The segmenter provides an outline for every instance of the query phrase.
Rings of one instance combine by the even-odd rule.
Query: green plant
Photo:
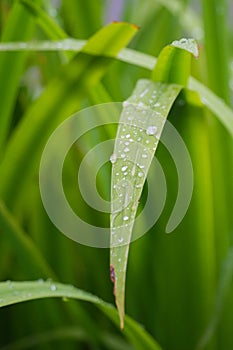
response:
[[[183,36],[195,37],[202,33],[201,17],[184,1],[129,1],[122,6],[124,20],[141,26],[141,30],[135,25],[124,23],[114,23],[101,28],[101,15],[106,8],[105,2],[66,0],[56,8],[48,1],[20,0],[12,4],[7,0],[0,0],[0,27],[3,35],[0,47],[1,144],[0,181],[1,280],[40,280],[36,282],[0,282],[0,307],[28,300],[60,296],[64,300],[43,300],[1,309],[1,349],[50,348],[49,342],[61,349],[152,349],[232,349],[233,339],[231,332],[233,299],[232,274],[232,250],[231,245],[233,222],[231,213],[233,164],[232,157],[233,118],[230,83],[231,32],[227,26],[227,2],[223,0],[219,4],[206,0],[202,0],[204,44],[200,49],[200,59],[192,64],[192,72],[196,78],[190,77],[190,51],[196,55],[197,50],[192,40],[175,40]],[[143,233],[152,215],[143,212],[147,195],[146,178],[151,178],[155,188],[154,206],[161,193],[156,186],[159,176],[159,169],[149,170],[154,152],[165,169],[168,193],[165,209],[158,221],[145,236],[131,244],[126,293],[126,308],[125,329],[117,330],[120,325],[115,307],[87,293],[65,284],[71,283],[113,302],[112,286],[109,280],[108,251],[79,245],[60,234],[49,220],[41,201],[38,182],[39,164],[45,144],[55,128],[73,113],[93,105],[126,100],[118,129],[113,125],[93,130],[82,137],[76,147],[72,147],[64,162],[63,181],[66,195],[73,208],[82,218],[96,226],[108,225],[108,215],[99,213],[84,202],[80,191],[76,186],[76,170],[87,151],[107,138],[116,138],[112,161],[112,177],[109,163],[102,168],[97,177],[97,186],[103,197],[110,199],[110,184],[112,180],[111,257],[111,279],[116,282],[115,295],[123,328],[125,280],[129,246],[136,214],[140,214],[139,229]],[[185,141],[193,165],[194,177],[193,196],[187,213],[183,220],[171,225],[170,217],[175,203],[178,184],[174,163],[160,140],[166,117]],[[133,172],[141,146],[147,141],[149,155],[143,160],[143,176],[130,178],[132,202],[117,203],[119,192],[114,191],[118,184],[117,173],[126,166]],[[126,120],[131,113],[135,122],[142,123],[142,111],[149,106],[146,128],[138,143],[136,153],[130,152],[130,164],[116,160],[121,152],[120,140],[127,134],[132,134],[133,128]],[[115,328],[95,309],[70,298],[92,302],[116,324]],[[109,117],[117,105],[113,104],[100,115],[104,123],[111,123]],[[181,164],[184,180],[188,170],[184,158]],[[169,225],[176,230],[170,235],[163,234]],[[131,49],[124,48],[135,35]],[[124,188],[122,194],[124,200],[130,193]],[[118,246],[123,236],[127,245]],[[64,282],[43,282],[41,278]],[[149,143],[156,133],[156,144]],[[130,218],[130,225],[125,225],[125,217]],[[92,168],[86,170],[87,180]],[[137,212],[137,203],[141,196],[141,202]],[[146,326],[147,333],[137,322]],[[184,18],[180,18],[180,11],[184,11]],[[157,120],[153,113],[161,113]]]

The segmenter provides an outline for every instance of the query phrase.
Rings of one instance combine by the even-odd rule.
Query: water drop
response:
[[[145,96],[149,90],[150,89],[145,89],[140,95],[141,98]]]
[[[144,174],[141,172],[139,172],[138,175],[138,177],[143,177]]]
[[[128,216],[124,216],[123,219],[124,221],[128,221],[129,219],[129,217]]]
[[[124,172],[126,169],[127,171],[128,166],[124,166],[120,169]]]
[[[125,142],[125,145],[128,146],[129,144],[129,142]]]
[[[123,238],[119,238],[118,241],[120,243],[124,242],[123,241]]]
[[[138,108],[141,109],[145,107],[145,106],[143,102],[139,102],[138,104]]]
[[[138,184],[137,186],[136,184],[136,188],[142,188],[144,186],[142,184]]]
[[[117,159],[117,155],[116,154],[112,154],[110,158],[110,160],[112,164],[116,163]]]
[[[9,287],[11,289],[15,288],[14,287],[14,283],[12,281],[8,281]]]
[[[123,105],[124,108],[129,106],[131,104],[127,101],[125,101],[124,100]]]
[[[142,158],[146,159],[148,156],[146,154],[142,154]]]
[[[57,289],[56,285],[52,284],[50,288],[52,292],[53,291],[56,291]]]
[[[124,152],[129,152],[130,150],[127,146],[124,150]]]
[[[127,134],[126,137],[127,139],[130,138],[130,134]]]
[[[125,154],[121,154],[121,158],[125,158],[127,156]]]
[[[152,136],[150,135],[155,135],[158,129],[156,126],[149,126],[146,131],[146,134]]]

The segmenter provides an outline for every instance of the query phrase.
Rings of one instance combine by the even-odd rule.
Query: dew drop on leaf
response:
[[[156,133],[158,129],[156,126],[149,126],[146,131],[146,134],[151,136],[156,134]]]
[[[56,285],[52,284],[50,288],[52,292],[53,291],[56,291],[57,289]]]
[[[110,158],[110,160],[112,164],[116,163],[117,159],[117,155],[116,154],[112,154]]]

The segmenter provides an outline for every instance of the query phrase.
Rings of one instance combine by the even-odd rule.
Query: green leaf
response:
[[[117,307],[119,311],[120,323],[122,328],[124,327],[125,291],[126,272],[130,242],[139,201],[146,178],[166,121],[166,119],[174,102],[181,91],[187,84],[190,72],[191,55],[197,55],[198,52],[196,42],[192,39],[181,39],[164,48],[160,54],[152,74],[152,81],[148,80],[140,80],[137,85],[131,97],[123,104],[124,108],[122,113],[115,143],[114,153],[111,158],[113,165],[112,172],[111,195],[111,247],[110,272],[111,278],[114,283],[114,291]]]
[[[36,332],[28,336],[24,337],[12,342],[1,348],[1,350],[21,350],[32,349],[32,348],[45,346],[49,344],[52,346],[53,342],[60,342],[66,340],[71,340],[82,343],[86,343],[92,348],[96,348],[90,341],[90,333],[89,333],[78,326],[72,326],[70,325],[66,327],[60,327],[55,329],[51,329],[41,332]],[[101,343],[106,349],[111,350],[133,350],[132,346],[126,341],[119,336],[108,331],[104,331],[98,330],[99,338],[101,339]]]
[[[14,135],[11,139],[0,167],[2,179],[0,186],[0,193],[7,203],[13,204],[19,195],[19,191],[26,182],[31,171],[38,160],[46,140],[57,125],[66,117],[76,110],[80,102],[86,95],[87,91],[93,87],[103,76],[116,53],[127,44],[137,31],[136,27],[125,23],[113,23],[103,28],[88,41],[85,46],[85,51],[91,52],[94,56],[82,52],[76,55],[66,66],[62,68],[60,74],[50,83],[45,91],[42,95],[31,107],[26,114]],[[108,55],[111,57],[103,57]]]
[[[115,308],[112,305],[105,302],[93,295],[70,285],[65,285],[60,283],[48,282],[42,281],[22,282],[13,282],[9,281],[0,283],[0,307],[14,304],[26,301],[53,297],[78,299],[79,300],[90,302],[94,304],[100,309],[116,324],[118,323],[117,313]],[[129,317],[126,317],[125,334],[136,350],[161,350],[160,346],[156,342],[142,327]]]
[[[100,28],[103,22],[103,11],[105,7],[105,3],[101,1],[97,1],[87,0],[85,2],[82,0],[67,0],[62,2],[61,9],[61,13],[64,23],[64,25],[67,30],[73,37],[86,38],[91,35]]]
[[[214,334],[219,323],[221,319],[221,316],[225,306],[227,297],[231,289],[230,288],[232,283],[233,271],[233,247],[230,247],[228,252],[222,264],[221,268],[221,272],[218,284],[214,307],[212,316],[210,321],[203,335],[199,341],[196,349],[199,350],[203,349],[207,346]]]
[[[69,38],[61,40],[58,40],[59,38],[56,40],[51,41],[49,40],[38,41],[24,42],[21,41],[13,42],[0,43],[0,51],[55,51],[69,51],[80,52],[83,48],[85,45],[87,41],[85,40],[76,40]]]
[[[139,80],[139,81],[131,97],[123,104],[124,108],[121,116],[116,137],[114,153],[111,158],[113,165],[112,169],[111,198],[111,266],[110,265],[111,278],[114,283],[114,292],[119,313],[122,329],[124,324],[124,305],[125,283],[129,246],[131,239],[133,227],[139,201],[145,181],[170,109],[181,90],[182,86],[178,85],[153,82],[149,80]]]
[[[232,93],[229,82],[230,80],[230,61],[232,54],[229,43],[231,41],[229,33],[228,17],[229,15],[230,7],[227,1],[223,0],[202,0],[203,25],[205,34],[204,43],[206,58],[208,63],[206,66],[206,72],[208,79],[208,85],[215,93],[221,97],[228,103],[230,103]]]
[[[201,98],[202,102],[218,119],[226,128],[233,138],[233,113],[232,109],[228,106],[227,106],[225,102],[213,92],[194,78],[190,78],[189,83],[189,88],[198,92]]]
[[[188,88],[199,93],[203,103],[219,120],[227,129],[233,138],[233,112],[225,102],[215,94],[207,87],[193,77],[190,77],[188,83]],[[19,42],[15,43],[11,42],[4,43],[0,43],[0,51],[73,51],[78,52],[82,50],[85,52],[85,47],[86,41],[69,38],[64,40],[54,41],[25,42]],[[124,62],[151,70],[154,68],[157,60],[155,57],[130,49],[122,49],[116,56],[116,58]]]
[[[8,52],[0,54],[0,84],[1,106],[1,111],[0,146],[0,150],[5,143],[6,138],[10,128],[12,115],[14,104],[17,94],[18,86],[27,56],[27,52],[18,52],[13,55]],[[0,40],[4,42],[22,40],[28,40],[32,38],[34,31],[34,24],[27,12],[25,10],[17,1],[12,8]],[[35,2],[40,3],[40,0],[36,0]],[[23,28],[22,32],[19,28]]]
[[[188,88],[195,91],[199,93],[202,99],[203,104],[206,105],[209,109],[220,121],[227,129],[233,138],[233,112],[230,108],[225,102],[199,81],[192,77],[190,77],[188,83]],[[36,43],[28,42],[8,43],[4,43],[0,44],[0,51],[14,51],[37,50],[41,51],[45,50],[52,51],[80,51],[82,48],[85,52],[85,47],[86,40],[67,39],[66,40],[56,41],[58,42],[45,41]],[[115,56],[120,60],[134,65],[152,70],[155,65],[157,60],[155,57],[139,52],[129,49],[123,49]]]
[[[20,259],[20,264],[24,264],[30,270],[35,274],[36,272],[43,276],[54,278],[56,278],[54,273],[34,243],[31,239],[20,227],[14,218],[1,201],[0,202],[0,222],[1,232],[3,235],[7,235],[7,238],[11,243],[18,255]]]
[[[183,86],[187,86],[188,80],[190,74],[191,60],[191,53],[196,57],[198,56],[198,49],[195,40],[191,39],[182,39],[178,41],[174,41],[171,45],[166,46],[161,52],[159,56],[154,69],[152,73],[152,80],[161,82],[179,84]]]
[[[196,12],[191,8],[193,7],[189,7],[183,2],[182,2],[175,0],[171,1],[167,0],[158,0],[157,2],[162,6],[164,7],[176,17],[176,20],[178,20],[181,27],[183,27],[184,31],[189,33],[192,37],[199,39],[203,36],[202,24],[200,19]],[[179,15],[182,13],[182,16]]]
[[[25,7],[28,11],[30,15],[32,15],[34,20],[47,35],[52,38],[56,38],[63,39],[67,38],[68,35],[64,32],[62,28],[57,25],[51,17],[44,11],[43,11],[41,7],[33,1],[27,0],[20,0],[20,1]]]

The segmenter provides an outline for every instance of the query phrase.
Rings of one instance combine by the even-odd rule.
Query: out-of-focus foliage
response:
[[[1,232],[0,280],[27,280],[52,278],[88,291],[113,304],[114,299],[109,273],[109,250],[87,247],[70,240],[60,233],[48,218],[40,197],[38,181],[38,164],[45,141],[58,123],[80,109],[99,103],[125,100],[130,96],[138,79],[150,78],[151,70],[102,56],[113,49],[115,55],[113,39],[93,57],[85,53],[37,51],[11,52],[0,52],[0,183],[1,195],[0,214]],[[180,133],[191,155],[194,173],[194,192],[188,212],[179,227],[168,236],[164,232],[177,196],[178,184],[175,166],[168,152],[161,143],[158,147],[157,158],[163,167],[168,189],[165,209],[158,221],[148,233],[131,245],[126,288],[126,313],[145,328],[158,342],[164,350],[227,350],[233,348],[233,332],[232,236],[233,232],[232,201],[233,197],[233,145],[231,135],[213,114],[200,103],[191,103],[185,93],[178,98],[169,115],[169,120]],[[232,42],[233,32],[231,24],[232,7],[227,0],[182,1],[150,0],[107,1],[102,0],[24,1],[0,0],[0,32],[2,42],[38,40],[56,40],[70,37],[87,40],[111,20],[126,21],[142,27],[130,44],[131,48],[156,56],[165,45],[183,37],[195,37],[199,44],[200,58],[192,64],[192,74],[232,107]],[[105,316],[93,307],[79,302],[48,299],[13,305],[0,309],[0,348],[10,343],[15,344],[4,349],[49,349],[54,347],[61,349],[146,349],[144,334],[138,325],[120,333]],[[67,198],[79,215],[92,224],[108,225],[108,216],[99,214],[85,203],[77,186],[77,169],[85,153],[108,136],[115,138],[116,128],[85,134],[76,148],[72,148],[65,162],[63,183]],[[111,172],[109,164],[98,175],[98,189],[105,198],[109,197]],[[208,101],[212,110],[221,115],[222,101],[217,105],[211,95]],[[117,52],[128,43],[121,38]],[[190,79],[189,87],[197,88],[199,83]],[[231,126],[231,112],[224,119]],[[146,187],[142,197],[142,207],[147,194]],[[149,173],[156,185],[156,173]],[[148,218],[144,216],[141,225],[146,225]],[[61,330],[62,337],[56,337],[56,330]],[[40,340],[31,343],[32,336]],[[78,331],[69,333],[67,327]],[[133,339],[133,334],[138,332],[139,336]],[[125,331],[128,340],[122,338]],[[32,293],[29,286],[26,293]],[[98,45],[105,44],[100,39]]]

